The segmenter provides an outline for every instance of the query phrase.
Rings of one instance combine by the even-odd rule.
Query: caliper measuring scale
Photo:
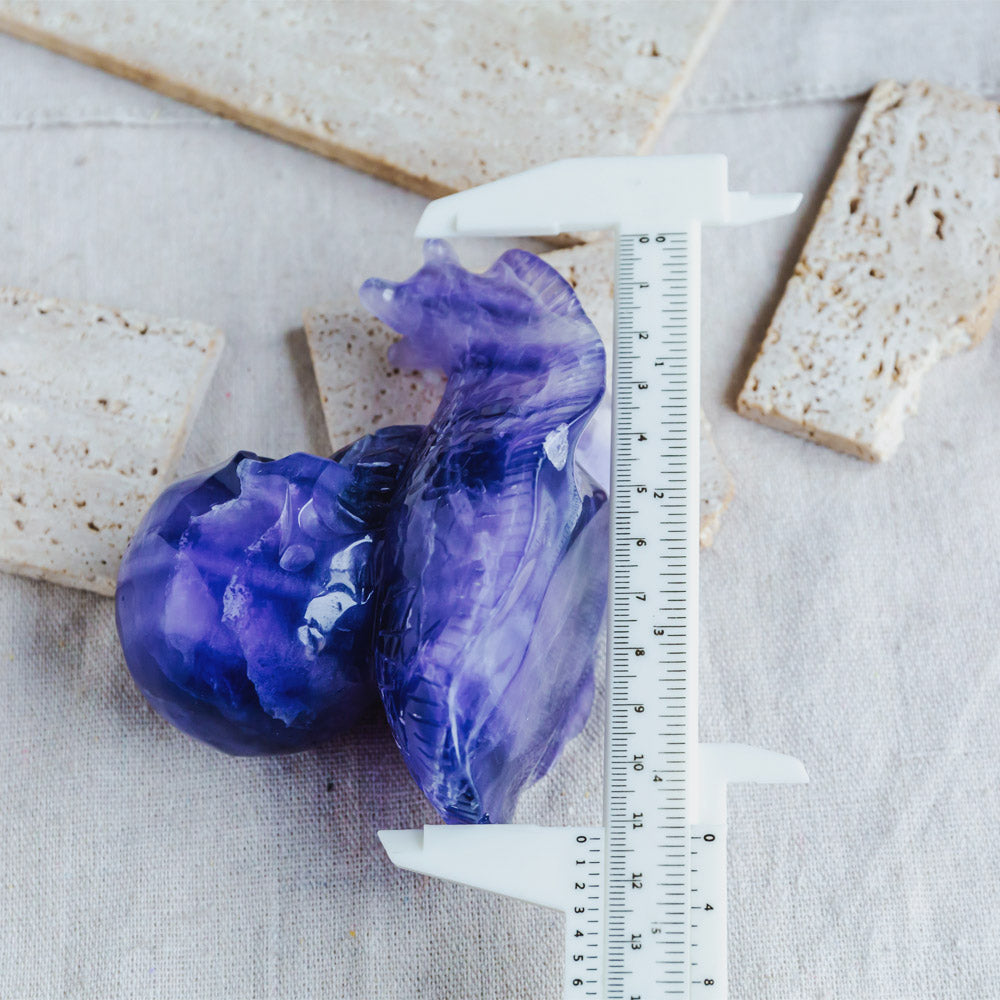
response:
[[[728,190],[726,157],[719,155],[604,157],[562,160],[437,200],[426,207],[417,236],[542,236],[582,230],[615,229],[616,248],[610,567],[604,826],[559,828],[522,825],[436,826],[378,834],[392,861],[399,866],[565,911],[565,1000],[658,1000],[666,998],[726,998],[728,987],[726,936],[726,786],[730,781],[805,782],[802,763],[786,755],[738,744],[699,744],[697,689],[698,648],[700,239],[702,226],[743,224],[790,214],[801,201],[795,193],[758,196]]]

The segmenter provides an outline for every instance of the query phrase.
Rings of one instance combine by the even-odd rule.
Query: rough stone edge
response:
[[[727,510],[735,496],[735,481],[730,471],[722,459],[710,424],[702,409],[700,417],[706,442],[711,450],[714,462],[724,477],[725,489],[715,506],[701,514],[699,526],[699,546],[702,550],[711,548],[722,521],[723,514]],[[704,463],[704,454],[700,459]]]
[[[225,334],[220,328],[197,321],[158,317],[136,310],[96,306],[125,318],[130,317],[161,325],[199,325],[210,335],[204,355],[204,361],[196,374],[192,392],[188,398],[183,418],[178,423],[164,457],[165,481],[168,485],[172,474],[175,470],[215,373],[225,345]],[[89,577],[75,574],[72,570],[57,570],[20,563],[0,557],[0,571],[30,579],[87,591],[106,597],[115,597],[117,569],[114,577]],[[66,305],[95,307],[96,303],[86,303],[57,299],[26,289],[4,286],[0,292],[10,292],[34,301],[50,299]]]
[[[885,435],[883,446],[868,447],[865,443],[830,433],[810,422],[796,422],[773,410],[763,408],[747,397],[747,387],[757,364],[767,349],[777,338],[773,325],[769,325],[736,402],[736,410],[741,416],[799,438],[872,463],[882,462],[891,458],[903,440],[901,427]],[[917,79],[906,85],[889,78],[879,81],[872,89],[820,207],[796,264],[800,263],[807,257],[814,230],[830,210],[833,203],[833,192],[865,138],[872,119],[887,108],[882,106],[885,99],[901,95],[907,86],[924,85],[953,91],[955,95],[965,100],[978,99],[953,88]],[[1000,304],[1000,275],[998,275],[974,322],[963,325],[968,334],[970,348],[981,342],[989,330]],[[917,381],[911,396],[903,398],[900,404],[906,414],[915,414],[923,379]],[[782,302],[796,279],[794,268],[782,294]],[[984,104],[996,104],[981,98]]]
[[[150,69],[126,59],[65,38],[59,34],[25,22],[10,14],[0,13],[0,32],[39,46],[139,84],[162,94],[336,161],[429,198],[436,198],[455,193],[456,189],[376,156],[365,154],[342,143],[324,139],[308,131],[251,110],[242,102],[220,98],[171,75]],[[714,8],[702,27],[681,67],[663,96],[637,148],[637,154],[649,151],[719,26],[732,0],[714,0]],[[542,238],[561,246],[588,240],[592,234],[562,235]]]

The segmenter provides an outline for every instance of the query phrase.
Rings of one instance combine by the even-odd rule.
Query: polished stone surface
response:
[[[605,493],[589,481],[578,485],[573,459],[578,437],[604,392],[605,356],[598,334],[580,307],[570,286],[547,263],[524,251],[509,251],[481,276],[463,269],[446,243],[429,240],[422,269],[400,285],[372,279],[362,287],[362,303],[404,337],[389,357],[400,366],[441,369],[449,377],[440,407],[418,441],[389,516],[378,567],[384,590],[379,602],[375,669],[390,725],[413,776],[439,812],[451,823],[509,822],[521,791],[544,774],[566,742],[581,730],[591,708],[594,686],[593,655],[607,595],[607,509]]]
[[[375,583],[370,557],[400,468],[420,428],[389,428],[356,442],[333,460],[297,453],[273,462],[242,451],[225,464],[174,484],[158,498],[141,524],[122,563],[116,600],[117,624],[126,660],[134,679],[155,710],[182,730],[227,752],[240,755],[296,751],[323,741],[358,722],[377,700],[371,674],[372,616]]]

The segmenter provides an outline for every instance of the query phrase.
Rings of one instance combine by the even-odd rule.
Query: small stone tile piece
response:
[[[118,566],[132,532],[159,491],[167,485],[220,354],[224,339],[220,332],[202,324],[55,300],[19,290],[0,289],[0,546],[0,569],[113,596]]]
[[[887,79],[873,90],[737,402],[741,415],[873,462],[890,458],[903,439],[905,417],[915,411],[924,375],[942,358],[978,343],[987,333],[1000,300],[1000,106],[932,83],[916,82],[906,86]]]

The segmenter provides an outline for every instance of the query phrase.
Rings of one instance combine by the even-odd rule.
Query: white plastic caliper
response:
[[[607,745],[605,764],[605,824],[597,828],[550,828],[524,825],[428,826],[416,831],[382,831],[379,836],[394,864],[563,911],[566,915],[565,999],[648,1000],[670,997],[727,997],[726,784],[733,781],[805,782],[802,763],[785,755],[741,745],[699,744],[697,698],[698,634],[700,237],[702,225],[736,225],[790,214],[800,203],[800,194],[753,195],[728,190],[726,157],[717,154],[691,156],[580,158],[560,161],[431,202],[417,227],[418,237],[555,235],[562,232],[613,228],[617,234],[614,349]]]

